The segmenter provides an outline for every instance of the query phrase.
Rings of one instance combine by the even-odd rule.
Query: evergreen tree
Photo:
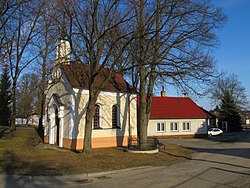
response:
[[[226,91],[221,101],[220,110],[220,116],[222,121],[227,121],[228,125],[228,130],[231,131],[239,131],[242,129],[241,126],[241,122],[240,111],[238,107],[232,94],[228,91]]]
[[[5,65],[5,67],[1,76],[0,85],[0,125],[4,126],[8,126],[10,125],[11,111],[11,83],[9,75],[9,73],[7,65]]]

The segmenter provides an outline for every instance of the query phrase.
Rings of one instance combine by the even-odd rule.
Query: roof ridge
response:
[[[153,98],[179,98],[186,99],[190,99],[190,97],[186,97],[182,96],[179,97],[175,96],[153,96]]]

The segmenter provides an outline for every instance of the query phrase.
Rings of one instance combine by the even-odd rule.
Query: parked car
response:
[[[223,134],[223,131],[221,129],[217,128],[210,128],[208,131],[208,135],[210,136],[214,136]]]

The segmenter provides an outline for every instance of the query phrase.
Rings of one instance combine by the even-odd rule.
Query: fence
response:
[[[161,144],[157,138],[149,138],[147,139],[147,143],[145,147],[141,148],[139,144],[139,138],[129,138],[128,141],[128,149],[133,150],[148,150],[161,149],[163,146],[165,150],[165,146],[162,144]]]

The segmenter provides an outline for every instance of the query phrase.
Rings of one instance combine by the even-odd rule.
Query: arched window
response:
[[[100,125],[100,105],[96,104],[95,107],[95,112],[93,126],[94,124],[94,129],[100,129],[101,128]]]
[[[118,128],[119,127],[118,120],[118,109],[117,105],[113,105],[112,108],[112,128]]]

